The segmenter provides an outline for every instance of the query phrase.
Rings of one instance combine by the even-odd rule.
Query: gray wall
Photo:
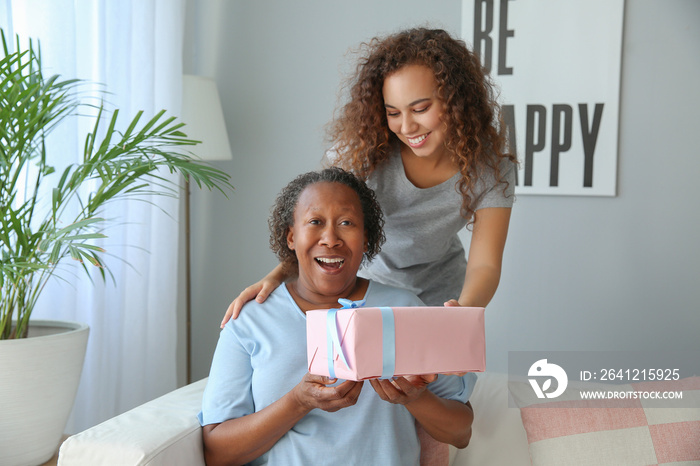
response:
[[[617,198],[521,196],[514,207],[500,288],[487,312],[487,365],[490,370],[505,371],[508,350],[575,350],[700,349],[700,249],[696,244],[700,227],[700,210],[694,200],[700,167],[696,137],[700,96],[695,87],[700,75],[700,2],[693,0],[628,0],[625,10]],[[325,146],[323,125],[333,117],[341,77],[349,68],[348,50],[373,36],[414,25],[431,25],[460,34],[460,0],[342,1],[212,0],[188,5],[186,72],[214,77],[219,84],[234,160],[215,164],[230,173],[237,191],[229,197],[197,191],[193,193],[193,380],[206,376],[218,335],[218,324],[230,300],[276,265],[267,243],[267,216],[275,195],[294,175],[317,167]]]

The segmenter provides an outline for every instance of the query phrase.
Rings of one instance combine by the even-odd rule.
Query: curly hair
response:
[[[357,193],[362,209],[365,233],[367,241],[367,250],[364,254],[363,261],[371,261],[380,250],[386,238],[383,231],[384,221],[383,214],[373,190],[354,174],[337,167],[333,167],[322,170],[309,172],[298,176],[284,188],[277,197],[272,209],[268,223],[270,231],[270,247],[277,256],[285,269],[291,272],[296,272],[298,268],[296,253],[287,246],[287,233],[294,224],[294,214],[301,193],[309,186],[320,182],[339,183],[347,186]]]
[[[388,158],[392,147],[399,143],[398,137],[389,129],[382,91],[385,78],[407,65],[422,65],[432,70],[437,84],[437,97],[444,105],[443,122],[447,128],[445,145],[462,175],[457,187],[462,196],[461,215],[469,221],[474,213],[475,200],[471,191],[479,175],[492,171],[505,192],[509,185],[501,172],[501,160],[506,159],[517,164],[515,156],[507,152],[506,127],[503,123],[495,87],[476,55],[470,52],[463,41],[452,38],[446,31],[438,29],[415,28],[399,32],[384,38],[374,38],[370,42],[361,44],[359,52],[361,56],[354,75],[346,83],[349,93],[349,99],[328,128],[328,136],[338,157],[334,164],[352,171],[365,179],[381,163]]]

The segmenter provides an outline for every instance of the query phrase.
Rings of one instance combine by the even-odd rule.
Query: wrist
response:
[[[405,403],[404,406],[410,409],[416,408],[420,408],[423,404],[429,403],[431,396],[435,395],[426,388],[426,389],[421,392],[417,397]]]
[[[300,384],[296,385],[288,394],[291,398],[290,401],[295,412],[299,417],[302,417],[309,413],[309,412],[315,408],[309,404],[305,399],[303,395],[302,390]]]
[[[279,264],[267,277],[268,279],[276,282],[280,285],[295,275],[295,270],[291,269],[288,265],[283,264]]]

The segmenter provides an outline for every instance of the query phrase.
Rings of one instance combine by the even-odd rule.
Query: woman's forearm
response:
[[[469,267],[468,265],[464,284],[458,302],[462,306],[486,307],[494,296],[500,281],[501,270],[499,266],[486,265]]]
[[[288,279],[293,278],[293,274],[286,268],[280,263],[275,266],[267,275],[266,278],[274,280],[283,283]]]
[[[468,444],[471,437],[473,418],[473,411],[469,403],[465,404],[458,401],[441,398],[427,390],[419,398],[405,405],[408,410],[431,436],[438,441],[450,444],[458,448],[465,448]]]
[[[204,426],[203,433],[205,459],[208,466],[217,465],[225,465],[244,464],[253,460],[266,452],[301,419],[311,410],[296,402],[290,391],[280,399],[258,412],[239,418],[230,420],[211,426]]]
[[[484,208],[476,212],[463,287],[458,301],[461,306],[471,306],[486,307],[494,296],[499,284],[503,257],[511,212],[511,208]]]
[[[220,325],[222,329],[231,318],[236,319],[240,313],[244,305],[255,298],[259,302],[265,301],[271,292],[287,280],[287,279],[292,278],[292,274],[281,264],[279,264],[262,279],[256,283],[244,289],[230,304]]]

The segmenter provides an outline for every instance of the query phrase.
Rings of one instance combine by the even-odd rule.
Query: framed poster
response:
[[[520,164],[516,186],[516,194],[616,196],[619,102],[624,0],[462,0],[462,38],[481,58],[501,92],[500,100],[511,146],[515,145]]]

